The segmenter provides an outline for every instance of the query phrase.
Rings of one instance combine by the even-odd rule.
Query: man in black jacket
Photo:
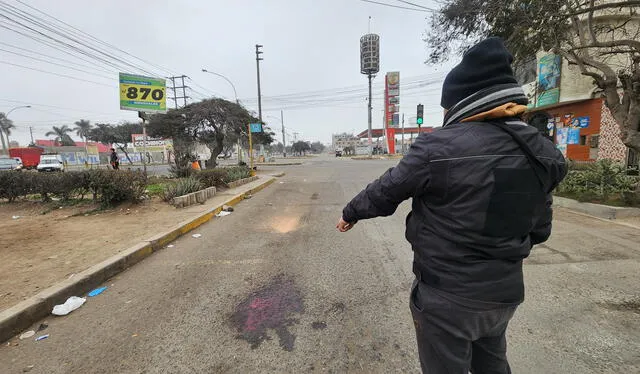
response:
[[[441,104],[446,110],[443,126],[430,134],[421,134],[401,162],[369,185],[344,208],[338,227],[341,232],[349,231],[359,220],[392,215],[402,201],[412,198],[412,211],[406,219],[406,238],[411,243],[414,254],[413,270],[416,276],[411,292],[410,306],[414,320],[422,369],[426,373],[511,373],[506,356],[506,328],[517,307],[524,299],[522,263],[534,245],[546,241],[550,235],[552,219],[552,191],[566,175],[565,160],[554,144],[520,119],[526,108],[527,98],[514,77],[511,67],[513,59],[500,38],[489,38],[470,49],[446,78],[443,87]]]

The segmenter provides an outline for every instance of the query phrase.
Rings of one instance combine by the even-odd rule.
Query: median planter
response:
[[[246,178],[231,182],[227,183],[227,184],[229,188],[233,188],[252,182],[258,180],[259,178],[258,176],[254,176],[252,177]]]
[[[185,195],[173,198],[172,203],[176,208],[181,208],[196,204],[196,203],[203,204],[205,203],[207,199],[214,197],[216,193],[216,187],[210,187],[205,189],[198,191]]]
[[[598,204],[585,202],[580,202],[576,200],[558,196],[554,196],[553,205],[598,217],[613,220],[619,218],[640,217],[640,208],[626,207],[618,207]]]

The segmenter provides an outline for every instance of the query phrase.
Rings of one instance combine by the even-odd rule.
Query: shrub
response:
[[[172,164],[169,169],[169,171],[170,175],[176,178],[185,178],[191,176],[194,172],[194,171],[191,166],[191,163],[188,163],[185,165]]]
[[[98,188],[99,200],[102,206],[109,206],[126,201],[137,202],[141,200],[145,193],[146,187],[146,178],[143,172],[137,171],[126,171],[101,170],[95,175],[99,178],[95,184]]]
[[[611,199],[621,201],[629,205],[637,205],[636,201],[640,199],[638,188],[639,178],[626,175],[626,171],[623,165],[609,160],[602,160],[597,162],[589,164],[585,169],[581,167],[578,171],[574,166],[563,182],[558,186],[557,193],[569,197],[575,198],[580,201],[594,201],[607,202]]]
[[[161,198],[165,201],[169,202],[176,197],[185,195],[194,192],[201,190],[203,186],[201,182],[197,178],[193,177],[188,177],[179,179],[175,182],[166,184],[161,194]]]
[[[33,184],[31,180],[31,173],[10,171],[0,171],[0,198],[6,199],[11,202],[20,197],[25,196],[31,192],[33,188]]]
[[[251,176],[251,172],[250,168],[241,166],[235,166],[237,167],[232,167],[225,169],[227,173],[227,178],[226,176],[225,182],[227,183],[250,177]]]
[[[205,188],[208,187],[221,187],[226,186],[227,181],[226,180],[227,174],[226,169],[215,168],[213,169],[207,169],[195,172],[193,176],[199,180]]]
[[[8,172],[0,172],[0,197],[12,201],[20,197],[24,197],[30,194],[40,194],[43,200],[48,202],[53,196],[65,201],[78,197],[82,198],[90,191],[94,200],[99,201],[103,207],[110,206],[125,201],[138,202],[144,194],[147,180],[142,172],[104,170],[87,170],[78,172],[52,173]]]

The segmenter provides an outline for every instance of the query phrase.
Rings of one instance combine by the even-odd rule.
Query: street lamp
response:
[[[215,75],[220,77],[226,80],[232,87],[234,91],[235,99],[237,104],[239,104],[239,102],[236,89],[233,83],[228,78],[221,74],[215,72],[209,71],[208,70],[203,68],[202,71],[203,72]]]
[[[9,117],[9,114],[18,109],[25,108],[31,108],[31,105],[25,105],[23,106],[19,106],[15,107],[10,110],[5,114],[5,117],[8,121]],[[7,148],[5,149],[7,149],[11,146],[9,145],[10,141],[8,132],[8,128],[6,132]],[[0,128],[0,136],[2,136],[1,132],[5,132],[4,129]],[[4,138],[3,140],[3,150],[4,148]]]

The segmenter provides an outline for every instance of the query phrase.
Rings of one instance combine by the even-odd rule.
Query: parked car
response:
[[[23,168],[28,169],[35,169],[40,161],[40,157],[44,151],[42,148],[36,147],[20,147],[18,148],[10,148],[9,153],[10,157],[15,158],[20,158],[23,164]]]
[[[341,151],[343,150],[336,150],[335,152],[335,156],[338,157],[342,157],[343,152]]]
[[[10,170],[21,171],[23,167],[21,161],[19,161],[14,158],[0,158],[0,170]]]
[[[40,156],[40,161],[37,167],[38,172],[52,171],[56,171],[63,172],[65,168],[64,162],[61,156],[56,154],[44,154]]]

